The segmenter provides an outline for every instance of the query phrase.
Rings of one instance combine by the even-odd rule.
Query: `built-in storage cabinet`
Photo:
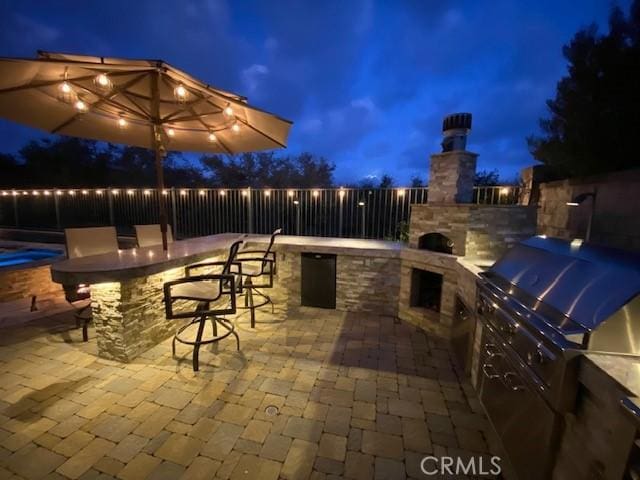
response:
[[[336,309],[336,255],[329,254],[309,253],[301,253],[301,305],[306,306],[332,309]]]

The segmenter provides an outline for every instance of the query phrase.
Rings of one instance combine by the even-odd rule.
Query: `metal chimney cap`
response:
[[[454,113],[446,116],[443,120],[442,132],[446,132],[450,130],[463,129],[470,130],[472,125],[472,113]]]

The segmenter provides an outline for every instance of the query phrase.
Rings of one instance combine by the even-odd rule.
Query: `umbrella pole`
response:
[[[159,212],[163,251],[168,250],[167,233],[167,226],[168,220],[164,198],[164,186],[163,163],[162,152],[157,142],[156,141],[155,156],[155,162],[157,182],[157,192],[159,204]]]

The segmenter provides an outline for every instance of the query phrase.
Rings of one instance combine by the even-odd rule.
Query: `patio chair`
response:
[[[166,319],[178,319],[191,318],[190,322],[177,330],[172,342],[172,352],[175,357],[176,341],[193,347],[192,362],[194,371],[199,371],[199,354],[200,346],[220,341],[230,335],[235,335],[238,350],[240,349],[239,338],[232,322],[220,316],[236,313],[236,295],[241,289],[241,264],[235,261],[239,247],[243,243],[240,239],[231,245],[227,259],[223,261],[199,263],[186,267],[184,278],[164,283],[164,295]],[[174,311],[174,303],[179,300],[197,302],[196,310],[188,310]],[[180,335],[193,325],[197,325],[197,331],[194,340],[190,340]],[[207,318],[211,320],[213,336],[209,339],[202,339]],[[195,270],[205,269],[209,271],[215,268],[221,271],[216,274],[206,273],[193,275]],[[218,336],[218,324],[228,331]]]
[[[244,308],[249,309],[250,313],[251,328],[255,328],[255,310],[266,305],[270,304],[272,312],[274,314],[274,305],[272,299],[259,289],[273,288],[273,277],[276,272],[277,267],[276,260],[276,254],[272,249],[275,242],[276,236],[282,234],[282,229],[278,228],[272,234],[268,246],[266,250],[244,250],[239,252],[237,259],[241,263],[242,289],[245,295],[244,302]],[[254,296],[258,296],[263,300],[257,305],[254,300]],[[261,278],[264,283],[259,283]]]
[[[117,233],[115,227],[69,228],[64,230],[66,251],[69,259],[79,258],[88,256],[114,252],[118,251]],[[83,341],[88,341],[88,326],[91,320],[90,284],[80,284],[78,285],[63,285],[66,300],[76,309],[74,315],[77,327],[82,326]]]
[[[150,224],[148,225],[134,225],[138,247],[145,247],[157,245],[162,245],[162,236],[161,229],[159,224]],[[173,243],[173,238],[171,225],[167,225],[167,243]]]

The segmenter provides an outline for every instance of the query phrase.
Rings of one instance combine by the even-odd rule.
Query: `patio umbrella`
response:
[[[154,150],[163,248],[167,248],[167,217],[163,194],[164,184],[162,160],[167,150],[219,153],[229,154],[286,147],[291,122],[248,105],[246,98],[208,85],[160,60],[133,60],[44,52],[39,52],[36,59],[0,58],[0,117],[53,133],[142,147]]]

